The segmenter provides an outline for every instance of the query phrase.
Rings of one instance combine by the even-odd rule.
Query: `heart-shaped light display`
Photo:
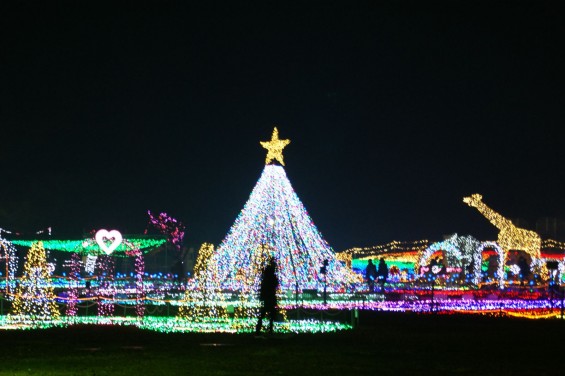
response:
[[[95,235],[95,239],[97,243],[102,250],[104,252],[109,255],[121,244],[122,240],[122,236],[119,231],[115,230],[108,231],[104,229],[100,229]],[[112,241],[108,246],[107,241]]]

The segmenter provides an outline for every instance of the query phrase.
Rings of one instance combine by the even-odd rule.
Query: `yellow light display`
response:
[[[206,268],[207,263],[214,251],[214,245],[210,243],[203,243],[199,249],[197,259],[194,267],[193,274],[198,277],[202,271],[203,272]]]
[[[220,321],[227,321],[228,317],[226,309],[226,303],[220,289],[217,289],[207,272],[208,268],[214,268],[214,265],[209,265],[210,258],[214,251],[214,245],[209,243],[203,243],[199,249],[198,256],[194,269],[194,285],[188,288],[185,293],[177,318],[191,322],[206,322],[213,318]]]
[[[15,321],[32,321],[57,319],[60,314],[55,299],[54,289],[51,283],[51,274],[48,268],[45,250],[41,241],[33,244],[26,258],[23,275],[20,280],[16,291],[10,316],[10,320]]]
[[[352,260],[352,255],[353,254],[349,253],[341,252],[343,253],[338,253],[336,254],[336,258],[340,261],[344,262],[349,268],[351,268]]]
[[[545,278],[548,276],[546,266],[541,261],[541,238],[536,232],[516,227],[510,220],[504,217],[490,208],[482,202],[482,195],[478,194],[474,194],[463,198],[463,202],[470,206],[475,208],[496,227],[499,229],[497,243],[503,249],[505,264],[508,259],[508,251],[513,250],[523,251],[531,257],[532,263],[531,262],[532,269],[536,271]]]
[[[339,253],[338,254],[341,259],[345,261],[347,253],[353,258],[377,257],[381,255],[387,255],[394,253],[404,254],[408,252],[423,251],[429,246],[429,242],[426,238],[422,240],[414,241],[398,241],[394,240],[388,243],[380,245],[368,247],[356,247],[345,250]],[[411,256],[409,261],[415,262],[418,256]]]
[[[270,164],[274,160],[278,161],[284,167],[284,163],[282,151],[290,142],[288,139],[284,140],[279,139],[278,133],[278,129],[275,127],[273,131],[271,141],[261,141],[260,143],[264,148],[268,150],[266,158],[266,164]]]
[[[562,242],[551,239],[543,239],[542,241],[541,248],[545,250],[548,250],[556,252],[561,252],[565,251],[565,242]]]
[[[203,243],[199,250],[194,272],[193,284],[188,286],[177,315],[177,327],[190,326],[193,322],[204,323],[225,323],[232,326],[233,331],[253,329],[259,313],[260,303],[257,299],[257,292],[260,281],[261,271],[270,257],[274,254],[274,250],[267,245],[261,244],[255,252],[250,252],[250,261],[247,268],[238,269],[236,273],[236,280],[241,288],[239,295],[236,299],[230,294],[225,294],[217,283],[218,265],[210,260],[214,252],[214,245],[207,243]],[[283,320],[276,323],[280,330],[289,330],[287,314],[285,308],[279,307],[278,312]],[[282,296],[281,286],[276,294]]]

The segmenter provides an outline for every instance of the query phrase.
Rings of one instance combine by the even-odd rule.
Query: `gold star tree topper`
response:
[[[273,131],[271,141],[261,141],[260,143],[262,147],[268,150],[265,163],[268,164],[274,160],[278,161],[282,166],[286,165],[284,163],[282,151],[290,142],[290,140],[280,140],[278,134],[278,129],[275,127]]]

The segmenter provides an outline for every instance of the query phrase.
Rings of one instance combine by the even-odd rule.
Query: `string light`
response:
[[[498,242],[482,242],[470,236],[454,236],[432,244],[427,240],[408,242],[394,241],[381,246],[349,249],[336,255],[318,231],[292,187],[283,168],[274,162],[284,166],[283,150],[291,141],[280,139],[275,126],[270,141],[260,142],[267,151],[266,165],[249,198],[224,240],[216,250],[212,244],[204,243],[200,248],[193,275],[186,285],[186,291],[179,290],[169,295],[173,282],[153,283],[154,275],[144,282],[145,267],[143,253],[165,243],[166,239],[132,238],[118,241],[119,236],[107,231],[94,238],[79,240],[49,240],[44,243],[16,239],[13,244],[30,247],[22,277],[13,297],[12,312],[8,318],[0,316],[0,328],[20,328],[66,326],[79,322],[101,325],[135,325],[141,328],[169,332],[253,332],[259,307],[257,296],[261,270],[272,256],[277,260],[277,274],[281,283],[277,294],[283,321],[274,325],[277,332],[329,331],[351,328],[345,325],[312,320],[288,320],[287,309],[346,310],[363,309],[402,312],[425,312],[500,314],[532,318],[554,317],[554,306],[538,291],[522,292],[477,290],[481,285],[483,252],[494,253],[497,263],[495,278],[500,287],[504,286],[504,266],[510,250],[522,250],[531,256],[533,269],[544,271],[542,247],[546,252],[565,249],[565,243],[541,239],[535,232],[517,228],[511,222],[482,203],[482,197],[477,194],[464,198],[464,202],[476,208],[499,229]],[[350,269],[358,257],[380,256],[397,263],[411,264],[417,271],[411,277],[395,265],[391,269],[391,280],[404,282],[402,289],[403,298],[396,301],[385,300],[382,294],[361,297],[357,292],[363,283],[361,277]],[[429,285],[416,283],[421,271],[434,255],[442,251],[448,273],[462,272],[471,265],[473,286],[440,284],[434,298],[429,297]],[[162,212],[157,218],[148,212],[151,222],[179,251],[185,234],[183,224]],[[67,266],[70,270],[68,278],[52,278],[45,249],[73,252]],[[97,273],[91,296],[78,298],[78,286],[84,281],[79,278],[81,266],[80,255],[91,261],[84,268]],[[115,273],[115,261],[113,256],[135,257],[135,287]],[[0,238],[0,244],[6,263],[6,289],[10,288],[17,266],[16,254],[12,244]],[[317,298],[298,304],[298,295],[308,289],[320,289],[325,280],[319,268],[327,263],[325,273],[329,281],[327,301]],[[179,306],[177,317],[157,318],[145,315],[145,304]],[[76,317],[79,302],[98,302],[98,317]],[[138,318],[114,317],[114,308],[118,305],[134,305]],[[66,302],[66,317],[60,317],[56,300]],[[68,288],[61,296],[54,296],[54,286]],[[565,263],[561,260],[558,269],[565,272]],[[516,272],[515,264],[508,267]]]
[[[559,260],[563,261],[565,257],[565,242],[561,242],[551,239],[542,239],[541,248],[541,257],[547,259],[555,260]]]
[[[136,249],[132,252],[135,256],[135,275],[136,297],[136,313],[138,317],[143,317],[145,314],[145,301],[146,295],[143,281],[143,277],[145,270],[145,263],[144,259],[143,254],[139,249]]]
[[[48,227],[34,232],[31,234],[37,235],[47,233],[48,236],[51,236],[52,227]],[[21,236],[22,234],[22,232],[17,231],[13,231],[7,230],[3,228],[0,228],[0,238],[2,233],[11,234],[18,235],[16,236]]]
[[[75,252],[83,254],[102,255],[106,255],[101,250],[97,242],[90,238],[79,240],[48,240],[42,241],[46,250],[52,250],[68,252]],[[132,250],[132,247],[141,250],[146,254],[155,248],[165,244],[167,240],[163,238],[149,237],[150,238],[123,237],[122,243],[113,251],[112,255],[115,257],[128,257],[127,252]],[[18,246],[29,247],[39,240],[27,240],[13,239],[12,243]]]
[[[224,297],[218,285],[215,281],[211,280],[212,276],[217,274],[217,270],[214,265],[209,265],[210,258],[214,251],[214,244],[207,243],[203,243],[199,249],[198,256],[194,270],[194,277],[191,284],[187,288],[177,317],[181,320],[192,322],[208,322],[212,320],[225,322],[228,318],[227,309]]]
[[[446,260],[444,260],[445,266],[454,268],[460,273],[465,273],[465,269],[471,270],[472,279],[472,283],[478,286],[481,280],[482,274],[482,255],[485,250],[489,249],[493,249],[498,256],[495,276],[501,288],[504,286],[504,273],[503,269],[504,263],[504,253],[500,246],[494,242],[481,242],[471,236],[459,236],[455,234],[443,241],[434,243],[421,252],[415,267],[418,272],[428,264],[431,257],[437,252],[442,251]],[[420,276],[423,273],[419,272]]]
[[[185,233],[185,226],[181,222],[170,216],[166,212],[161,213],[156,217],[148,210],[149,223],[158,230],[161,234],[166,235],[169,242],[174,245],[177,250],[180,251],[184,239]]]
[[[247,202],[224,240],[215,251],[211,245],[205,244],[201,247],[195,269],[193,286],[188,287],[179,314],[180,318],[190,320],[199,317],[214,317],[225,320],[226,315],[219,292],[223,290],[238,292],[239,303],[232,307],[234,316],[243,322],[247,319],[256,317],[258,312],[257,290],[259,285],[261,272],[270,257],[274,257],[277,264],[277,273],[280,283],[278,295],[282,295],[285,291],[294,291],[297,298],[300,289],[317,288],[323,283],[318,269],[327,261],[326,274],[334,289],[345,289],[348,285],[360,281],[359,277],[337,259],[333,251],[323,239],[293,189],[282,166],[270,164],[274,159],[284,166],[282,150],[291,141],[278,139],[278,131],[275,127],[271,141],[260,144],[268,150],[266,165]],[[221,304],[209,304],[211,299]],[[283,316],[287,313],[282,309]]]
[[[278,161],[282,166],[285,166],[282,153],[283,149],[291,142],[288,139],[284,140],[280,140],[278,134],[278,129],[275,127],[273,131],[272,136],[270,141],[261,141],[260,143],[262,147],[268,150],[265,163],[267,165],[274,160]]]
[[[409,241],[398,241],[394,240],[385,244],[368,247],[356,247],[344,250],[339,254],[350,254],[353,258],[372,257],[377,257],[382,254],[401,253],[415,252],[422,251],[428,247],[430,241],[423,239],[425,240]]]
[[[504,251],[504,260],[508,261],[508,252],[511,250],[518,250],[526,252],[531,257],[531,268],[547,278],[548,273],[544,263],[540,263],[541,255],[540,251],[541,247],[541,238],[536,232],[516,227],[510,220],[504,217],[490,208],[482,202],[482,195],[478,194],[474,194],[463,198],[463,202],[470,206],[475,208],[496,227],[499,229],[497,243]]]
[[[322,237],[290,184],[283,167],[275,165],[266,165],[247,202],[226,237],[211,257],[209,264],[213,265],[218,274],[211,275],[209,280],[215,281],[223,288],[235,291],[257,290],[257,269],[266,263],[267,253],[263,251],[268,247],[277,261],[279,277],[282,290],[298,292],[303,289],[316,289],[322,286],[322,277],[318,271],[324,260],[328,260],[327,276],[329,290],[345,289],[351,283],[359,282],[360,278],[337,259],[334,252]]]
[[[208,261],[212,255],[214,251],[214,245],[210,243],[203,243],[199,249],[198,254],[193,271],[194,276],[198,277],[206,268]]]
[[[70,270],[69,272],[70,286],[68,293],[68,297],[66,311],[66,315],[71,317],[76,315],[78,310],[77,304],[78,300],[78,287],[80,276],[80,270],[82,263],[78,254],[74,253],[71,256],[70,262],[68,266]]]
[[[254,329],[255,320],[249,319],[243,320],[231,319],[227,321],[212,320],[205,322],[191,322],[172,317],[147,316],[140,320],[134,317],[111,317],[89,316],[63,317],[56,319],[41,321],[24,321],[16,323],[9,320],[4,316],[0,316],[0,330],[14,330],[45,329],[55,327],[68,327],[74,325],[105,325],[130,326],[145,330],[149,330],[166,333],[251,333]],[[289,320],[283,324],[278,322],[274,324],[274,331],[278,333],[326,333],[352,329],[351,324],[311,319],[306,320]]]
[[[114,277],[115,261],[113,257],[109,256],[99,256],[97,265],[99,272],[98,277],[99,281],[98,294],[100,298],[99,299],[97,308],[99,316],[110,316],[113,314],[115,307],[113,303],[113,299],[116,294],[116,288],[114,282]]]
[[[47,264],[46,253],[41,242],[33,244],[26,257],[23,275],[17,287],[10,316],[10,321],[29,320],[48,320],[58,318],[60,314],[55,301],[54,289],[50,282],[51,275],[48,270]]]
[[[18,259],[16,250],[11,242],[5,239],[0,236],[0,259],[3,259],[5,262],[5,291],[8,296],[12,296],[10,294],[15,287],[16,282],[15,275],[18,265]]]

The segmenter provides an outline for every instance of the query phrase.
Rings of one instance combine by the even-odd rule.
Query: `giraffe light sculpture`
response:
[[[547,270],[545,266],[541,261],[541,256],[540,252],[541,244],[541,238],[536,232],[516,227],[510,220],[504,217],[483,203],[481,194],[472,194],[471,196],[463,198],[463,202],[470,206],[475,208],[496,227],[499,229],[497,242],[504,251],[504,260],[508,262],[508,251],[513,250],[523,251],[530,256],[532,270],[537,271],[543,278],[547,277]]]

